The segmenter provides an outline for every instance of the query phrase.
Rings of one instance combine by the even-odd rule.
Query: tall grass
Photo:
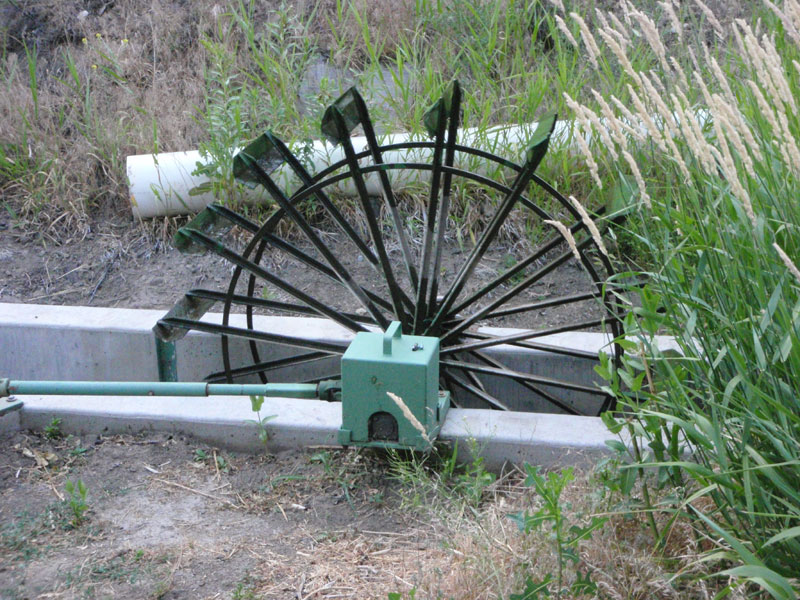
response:
[[[703,44],[684,61],[669,60],[655,21],[628,4],[623,25],[600,13],[596,35],[581,27],[581,39],[601,70],[605,64],[625,74],[629,103],[600,90],[593,106],[569,99],[594,147],[583,146],[598,186],[611,179],[624,182],[634,203],[625,234],[639,249],[649,283],[627,327],[629,357],[620,373],[602,369],[630,413],[611,428],[625,426],[651,454],[635,454],[638,465],[659,466],[660,485],[677,485],[685,493],[665,509],[694,520],[712,548],[708,558],[722,560],[720,575],[747,579],[776,598],[795,598],[798,589],[797,560],[800,555],[800,326],[800,215],[796,194],[800,164],[797,142],[800,126],[795,99],[800,91],[800,6],[789,1],[780,8],[767,2],[754,26],[741,19],[723,27],[702,5],[702,17],[710,20],[720,45],[710,50]],[[662,21],[680,26],[671,33],[690,45],[692,35],[673,4],[662,3]],[[646,39],[653,66],[642,70],[630,63],[631,39]],[[680,347],[680,356],[660,352],[656,338],[660,332],[674,336]]]

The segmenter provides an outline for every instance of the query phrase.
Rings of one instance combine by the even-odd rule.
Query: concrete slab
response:
[[[158,376],[153,325],[167,311],[14,304],[0,304],[0,376],[14,379],[156,381]],[[185,432],[205,443],[241,451],[257,451],[262,448],[248,397],[191,398],[26,396],[23,409],[0,419],[0,429],[43,428],[54,418],[61,418],[63,431],[76,434],[133,433],[150,430]],[[599,419],[553,414],[490,411],[477,409],[451,409],[439,439],[459,445],[461,459],[469,459],[469,448],[479,448],[490,468],[499,468],[505,462],[528,462],[548,466],[591,462],[608,452],[604,442],[612,437]],[[271,451],[335,444],[341,420],[340,405],[318,401],[266,398],[261,416],[276,415],[269,423]],[[592,361],[506,346],[496,350],[509,365],[526,372],[591,385],[596,381]],[[193,331],[177,344],[179,380],[197,381],[221,367],[219,337]],[[328,320],[257,316],[257,329],[346,344],[353,334]],[[570,332],[536,339],[544,343],[596,353],[610,342],[603,333]],[[292,369],[284,380],[294,381],[336,371],[333,359]],[[498,386],[494,393],[512,403],[521,402],[527,392],[512,382],[486,382]],[[262,360],[284,356],[288,349],[266,344],[258,346]],[[232,340],[232,352],[245,362],[251,353],[244,340]],[[203,320],[220,324],[223,315],[207,314]],[[231,325],[245,327],[243,315],[233,315]],[[519,329],[493,329],[497,335],[514,334]],[[674,347],[674,341],[662,339],[663,348]],[[576,407],[589,400],[575,396]]]
[[[578,417],[567,415],[538,413],[509,412],[478,409],[450,409],[439,438],[452,444],[458,442],[460,461],[472,460],[473,451],[482,456],[490,469],[498,470],[505,464],[519,465],[528,463],[549,468],[573,465],[589,466],[612,453],[604,441],[615,438],[598,417]]]
[[[156,431],[178,432],[191,435],[202,443],[237,451],[257,452],[265,449],[260,440],[248,398],[223,396],[212,398],[27,396],[22,410],[16,412],[18,428],[43,430],[54,418],[60,419],[63,433],[78,435],[102,435]],[[471,450],[478,450],[488,469],[498,470],[506,464],[520,464],[527,462],[545,467],[555,467],[578,464],[590,465],[609,453],[605,440],[613,438],[599,418],[470,409],[450,409],[439,440],[451,444],[458,443],[460,462],[471,460]],[[337,432],[341,424],[341,404],[312,400],[266,398],[260,416],[275,416],[267,424],[270,438],[266,449],[272,452],[299,450],[321,445],[336,445]]]
[[[0,377],[16,379],[138,381],[158,380],[158,373],[153,326],[167,311],[39,305],[0,304],[0,349]],[[500,346],[487,352],[519,371],[594,387],[598,380],[591,360],[505,346]],[[176,343],[177,371],[179,381],[200,381],[211,373],[223,370],[220,341],[216,335],[192,332]],[[255,316],[255,329],[344,345],[349,344],[353,333],[326,319]],[[505,399],[510,408],[539,412],[559,412],[557,408],[545,400],[534,396],[519,384],[505,378],[486,376],[485,380],[490,392]],[[585,351],[595,355],[610,343],[607,335],[593,332],[570,332],[537,338],[542,343]],[[338,372],[337,359],[331,358],[272,372],[272,381],[299,381]],[[580,412],[590,414],[599,408],[599,396],[543,386],[544,390],[564,400]],[[247,340],[231,338],[229,344],[234,366],[252,364],[251,351]],[[286,356],[294,350],[274,344],[258,343],[259,360],[272,360]],[[504,335],[518,333],[519,329],[484,328],[483,331]],[[246,327],[244,315],[231,315],[231,326]],[[210,313],[202,318],[209,323],[222,323],[222,314]]]

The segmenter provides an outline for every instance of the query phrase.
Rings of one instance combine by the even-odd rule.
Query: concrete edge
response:
[[[29,396],[22,409],[0,419],[0,432],[16,429],[42,430],[55,418],[61,419],[61,429],[65,434],[88,435],[135,434],[145,432],[173,432],[186,434],[205,444],[236,451],[257,452],[265,449],[259,438],[249,398],[220,396],[216,398]],[[614,437],[599,418],[472,409],[451,409],[438,440],[452,445],[458,443],[458,460],[464,462],[472,460],[474,451],[482,456],[487,469],[497,471],[510,464],[530,463],[548,468],[572,465],[589,466],[611,453],[604,441]],[[266,449],[271,452],[290,450],[302,451],[315,446],[337,445],[337,433],[341,423],[341,404],[312,400],[266,398],[262,407],[261,417],[273,416],[266,424],[270,437]]]

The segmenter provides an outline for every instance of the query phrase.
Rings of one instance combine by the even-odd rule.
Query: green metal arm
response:
[[[342,387],[338,382],[329,381],[314,384],[269,383],[265,384],[215,384],[199,382],[102,382],[80,381],[12,381],[8,379],[0,379],[0,397],[15,395],[94,395],[117,396],[179,396],[202,397],[216,395],[234,395],[296,398],[301,399],[313,399],[318,398],[333,399],[330,390]]]

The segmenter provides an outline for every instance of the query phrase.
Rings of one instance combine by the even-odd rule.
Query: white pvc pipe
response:
[[[188,214],[198,212],[217,199],[211,191],[191,196],[189,191],[210,181],[206,175],[192,175],[199,165],[207,164],[198,150],[181,152],[127,156],[127,172],[132,210],[135,217],[142,219],[168,215]],[[459,129],[457,140],[460,144],[489,152],[519,163],[529,141],[539,123],[498,126],[489,129],[469,128]],[[300,157],[312,175],[345,158],[343,148],[324,141],[315,141],[309,145],[295,144],[290,147]],[[394,192],[405,192],[429,181],[430,171],[408,170],[388,171]],[[384,163],[430,163],[432,150],[427,148],[385,152],[382,156]],[[454,166],[484,175],[495,165],[477,157],[457,152]],[[288,166],[284,165],[271,174],[277,184],[290,195],[301,184]],[[572,143],[572,121],[558,121],[551,137],[551,149]],[[420,135],[400,133],[378,138],[382,146],[430,139]],[[378,172],[367,174],[365,181],[369,195],[380,196],[382,191]],[[352,179],[346,179],[326,190],[348,195],[357,195]],[[262,187],[245,190],[245,200],[254,203],[270,201]],[[356,153],[367,149],[366,137],[361,136],[350,138]],[[698,110],[693,114],[702,128],[711,117],[707,110]],[[643,122],[630,123],[647,137],[648,133]],[[363,167],[372,164],[371,158],[360,161]],[[660,124],[662,118],[654,116],[655,123]],[[584,133],[588,140],[595,135]],[[677,125],[680,119],[675,115],[674,120]],[[604,126],[606,119],[599,119]]]
[[[126,161],[131,205],[134,216],[141,219],[198,212],[216,199],[212,191],[191,196],[190,190],[210,182],[206,175],[192,175],[198,165],[207,163],[198,150],[181,152],[129,156]],[[459,129],[458,140],[460,144],[481,149],[517,162],[538,123],[500,126],[481,131],[477,128]],[[324,141],[316,141],[305,147],[297,143],[290,148],[301,157],[312,175],[345,158],[343,148]],[[394,192],[409,191],[413,186],[426,183],[430,176],[430,171],[397,170],[388,172]],[[432,150],[424,148],[400,151],[383,152],[382,158],[385,163],[407,162],[430,163]],[[485,160],[457,153],[454,166],[485,174],[491,165]],[[290,193],[300,184],[285,164],[271,175],[277,184]],[[418,135],[400,133],[380,137],[379,142],[383,145],[430,139]],[[569,136],[570,122],[558,121],[550,143],[563,143]],[[382,190],[378,173],[371,173],[364,178],[370,195],[380,195]],[[348,195],[357,194],[352,180],[347,179],[331,187],[333,191]],[[266,193],[259,187],[245,192],[245,200],[252,202],[268,201]],[[350,139],[357,153],[367,149],[366,137],[361,136]],[[371,158],[361,161],[362,166],[372,164]]]

